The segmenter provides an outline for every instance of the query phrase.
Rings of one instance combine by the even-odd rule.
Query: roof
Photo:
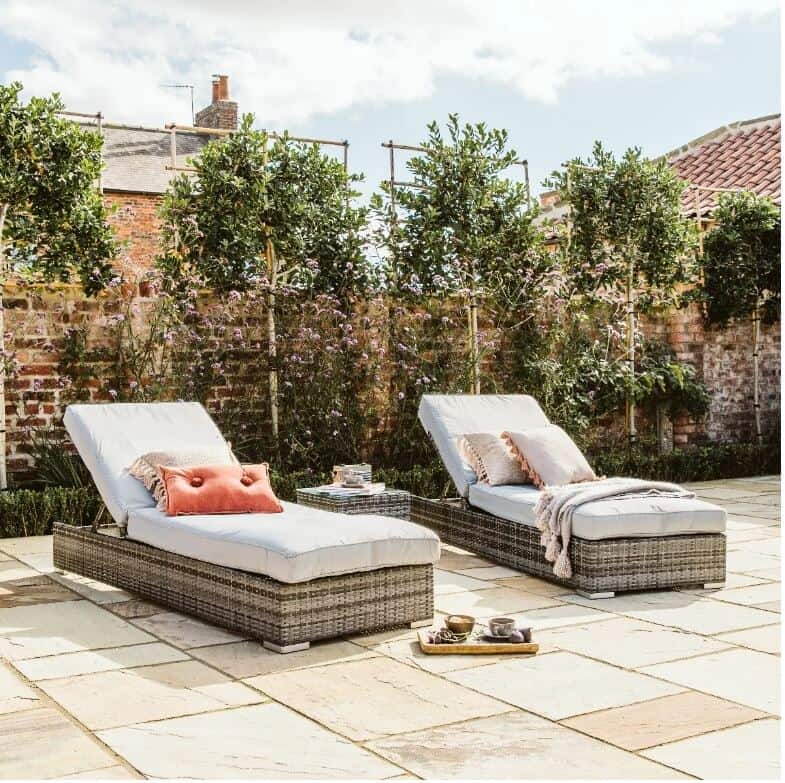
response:
[[[772,199],[777,204],[781,204],[781,176],[780,172],[781,124],[780,114],[730,124],[717,129],[670,152],[665,157],[682,179],[702,188],[717,188],[735,190],[749,190]],[[720,192],[708,190],[699,190],[701,215],[708,215],[717,203]],[[682,197],[682,205],[686,214],[695,215],[696,188],[689,188]]]
[[[157,128],[109,124],[104,124],[102,130],[104,138],[103,157],[104,161],[103,184],[104,191],[119,191],[156,194],[164,193],[170,180],[177,172],[166,168],[172,164],[170,151],[171,137],[170,131]],[[176,136],[178,167],[186,166],[188,158],[198,153],[211,137],[204,134],[178,130]],[[95,128],[94,124],[82,123],[83,127]]]

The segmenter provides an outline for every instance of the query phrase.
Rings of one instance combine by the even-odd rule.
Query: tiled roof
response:
[[[162,129],[105,124],[103,128],[104,142],[103,156],[104,160],[103,186],[105,191],[119,191],[158,194],[165,192],[170,179],[177,173],[167,168],[171,163],[170,152],[170,132]],[[176,131],[177,151],[177,167],[186,166],[188,158],[198,153],[211,137],[190,132]],[[84,124],[85,127],[95,128],[95,125]]]
[[[667,158],[680,177],[692,184],[707,188],[744,189],[770,197],[777,203],[781,203],[780,149],[781,121],[780,114],[752,120],[734,123],[718,129],[667,154]],[[716,204],[719,193],[700,190],[700,213],[707,216]],[[688,188],[681,200],[686,213],[695,215],[695,188]]]

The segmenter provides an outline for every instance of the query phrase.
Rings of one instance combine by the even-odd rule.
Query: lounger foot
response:
[[[703,589],[709,590],[720,589],[724,588],[727,584],[723,581],[721,582],[717,582],[705,583],[702,585]]]
[[[428,627],[432,625],[433,619],[426,619],[422,620],[412,621],[410,624],[410,628],[414,629],[419,628]]]
[[[594,600],[595,599],[601,599],[612,598],[616,595],[614,591],[600,592],[593,593],[577,589],[576,593],[582,597]]]
[[[263,641],[263,646],[268,649],[274,652],[283,654],[288,653],[306,650],[310,648],[310,642],[297,643],[288,645],[278,645],[268,641]]]

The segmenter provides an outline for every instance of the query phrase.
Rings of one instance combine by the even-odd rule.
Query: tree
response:
[[[193,163],[195,175],[182,174],[172,181],[162,204],[164,250],[157,264],[172,283],[190,285],[194,279],[221,292],[262,288],[266,291],[269,389],[273,438],[278,438],[278,377],[276,311],[281,293],[294,290],[343,296],[368,282],[370,272],[362,254],[361,233],[366,211],[353,206],[353,185],[361,178],[347,174],[340,162],[320,152],[318,145],[293,142],[286,135],[272,141],[264,131],[253,130],[253,115],[245,115],[237,132],[207,144]]]
[[[8,86],[0,85],[0,489],[6,489],[4,383],[6,374],[2,298],[3,284],[10,274],[32,281],[66,282],[78,278],[88,295],[98,292],[112,276],[111,260],[117,253],[117,246],[106,220],[107,213],[96,185],[100,174],[102,141],[101,136],[57,115],[64,107],[57,93],[48,98],[32,98],[27,105],[20,101],[21,84],[15,83]]]
[[[628,149],[619,161],[597,141],[587,161],[578,158],[568,161],[561,171],[553,172],[548,184],[559,189],[561,198],[569,208],[562,251],[563,264],[572,295],[607,302],[617,311],[623,308],[626,320],[626,357],[628,380],[626,399],[627,432],[632,443],[636,437],[635,412],[635,346],[638,341],[636,314],[676,302],[680,285],[692,279],[693,226],[680,214],[680,197],[686,186],[663,159],[647,160],[638,148]]]
[[[471,392],[480,393],[480,357],[478,319],[479,303],[530,319],[542,280],[552,268],[551,259],[544,250],[541,236],[533,223],[534,212],[529,209],[529,195],[525,186],[505,176],[518,157],[508,146],[508,131],[488,128],[483,123],[459,126],[458,115],[449,115],[446,140],[436,122],[428,124],[428,137],[423,143],[424,152],[407,162],[413,185],[395,189],[397,208],[392,207],[390,183],[382,183],[382,194],[375,194],[371,203],[380,227],[380,241],[387,246],[391,283],[397,292],[410,291],[426,295],[460,297],[467,309]]]
[[[708,323],[724,326],[732,319],[740,320],[751,318],[753,331],[753,400],[757,441],[762,440],[759,394],[759,357],[760,323],[772,323],[779,319],[781,290],[780,270],[781,260],[781,211],[770,199],[747,192],[720,195],[713,217],[715,224],[704,239],[704,252],[701,260],[703,281],[699,296],[705,304],[705,316]]]

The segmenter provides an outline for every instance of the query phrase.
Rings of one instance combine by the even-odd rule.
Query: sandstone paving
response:
[[[135,618],[130,621],[136,626],[181,649],[241,641],[244,637],[192,617],[175,612],[166,612]]]
[[[762,539],[751,540],[734,543],[732,548],[769,555],[777,557],[781,555],[782,542],[778,536],[769,536]],[[766,531],[771,531],[773,528],[765,528]]]
[[[646,667],[643,671],[685,687],[711,694],[769,713],[779,714],[780,659],[776,656],[747,649],[736,648],[703,656]]]
[[[44,575],[37,575],[8,581],[0,582],[0,609],[44,603],[75,600],[79,599],[78,595],[54,582]]]
[[[138,724],[99,732],[98,736],[146,776],[160,778],[227,779],[384,779],[401,775],[402,769],[279,704],[268,703],[259,705],[174,719]]]
[[[0,661],[0,715],[19,711],[39,706],[40,698],[37,692],[29,686],[14,672]]]
[[[781,778],[780,759],[780,721],[772,719],[767,719],[722,730],[668,744],[642,752],[647,757],[678,768],[694,776],[705,779],[736,779],[745,780]]]
[[[97,650],[83,651],[16,661],[14,665],[28,680],[37,681],[69,677],[106,671],[187,660],[187,656],[180,650],[159,642],[154,642],[147,644],[143,644]]]
[[[165,612],[164,608],[154,603],[141,599],[131,599],[131,600],[109,603],[104,607],[109,611],[121,617],[129,619],[140,617],[144,617]]]
[[[613,709],[600,711],[564,720],[562,724],[628,750],[635,751],[747,722],[764,717],[765,713],[711,696],[690,691]]]
[[[190,655],[201,660],[235,678],[240,679],[309,667],[336,663],[346,661],[372,657],[376,654],[372,650],[351,642],[342,641],[314,643],[309,649],[282,655],[265,649],[260,642],[244,641],[229,644],[201,647],[189,650]]]
[[[781,650],[781,626],[778,624],[724,634],[718,636],[719,639],[738,645],[767,653],[779,655]]]
[[[63,780],[90,779],[97,780],[130,779],[140,779],[139,775],[120,765],[114,765],[109,767],[105,767],[100,769],[66,775],[59,777]]]
[[[602,622],[614,619],[614,614],[599,609],[571,603],[562,603],[556,606],[510,614],[519,626],[533,628],[538,632],[563,626]]]
[[[434,568],[434,592],[435,596],[448,595],[456,592],[482,590],[493,588],[495,586],[482,580],[463,575],[455,572],[442,570],[438,568]]]
[[[657,624],[708,635],[770,624],[778,620],[773,613],[750,607],[725,603],[701,596],[677,591],[652,592],[624,594],[601,601],[604,610]],[[565,601],[587,606],[597,603],[584,597],[573,595],[564,597]]]
[[[38,572],[34,569],[16,560],[9,559],[5,561],[0,562],[0,586],[7,582],[13,582],[22,579],[39,576]]]
[[[466,590],[445,595],[436,595],[435,600],[435,606],[439,611],[450,614],[468,614],[480,619],[485,619],[496,616],[559,605],[560,602],[551,598],[508,587],[495,587],[488,589],[484,589],[471,592]]]
[[[529,658],[515,657],[501,663],[448,673],[446,677],[452,681],[552,720],[559,720],[571,716],[646,700],[683,691],[683,687],[662,681],[639,673],[622,670],[616,667],[567,652],[557,652]]]
[[[251,678],[244,681],[275,699],[291,707],[352,740],[368,740],[381,736],[510,711],[510,706],[389,658],[375,657],[366,659]]]
[[[156,641],[152,637],[132,625],[87,601],[79,600],[0,609],[0,657],[6,657],[12,661],[49,655]]]
[[[99,604],[107,604],[117,602],[124,602],[135,598],[131,594],[117,587],[100,582],[80,575],[67,572],[59,572],[55,571],[49,575],[53,580],[93,602]]]
[[[617,779],[621,780],[640,779],[680,778],[684,775],[529,713],[519,711],[515,713],[468,721],[380,739],[368,743],[367,747],[423,778],[454,779]]]
[[[781,587],[780,583],[770,582],[767,583],[737,588],[723,590],[713,595],[710,594],[708,597],[727,602],[737,604],[748,606],[756,606],[780,600]]]
[[[729,571],[745,573],[756,572],[766,569],[780,569],[780,558],[774,556],[742,549],[728,549],[727,554],[727,567]]]
[[[570,593],[571,589],[561,584],[541,579],[537,577],[526,575],[499,579],[495,580],[499,585],[523,590],[535,594],[554,597]]]
[[[4,552],[15,557],[19,554],[40,553],[52,553],[52,535],[45,535],[43,536],[31,536],[11,538],[0,538],[0,551]]]
[[[31,779],[56,778],[71,774],[110,767],[117,763],[115,758],[103,748],[91,737],[54,709],[40,707],[0,716],[0,778],[9,779],[22,778]]]
[[[39,682],[39,687],[90,729],[96,730],[243,705],[265,701],[265,697],[241,683],[236,682],[199,662],[191,660],[137,668],[102,672]]]
[[[629,669],[717,651],[729,648],[729,644],[710,638],[676,629],[668,628],[625,617],[619,617],[599,625],[594,624],[560,627],[545,631],[538,635],[538,641],[544,641],[553,646]]]
[[[524,576],[520,571],[504,566],[486,566],[484,567],[463,569],[458,573],[481,580],[494,580]]]

